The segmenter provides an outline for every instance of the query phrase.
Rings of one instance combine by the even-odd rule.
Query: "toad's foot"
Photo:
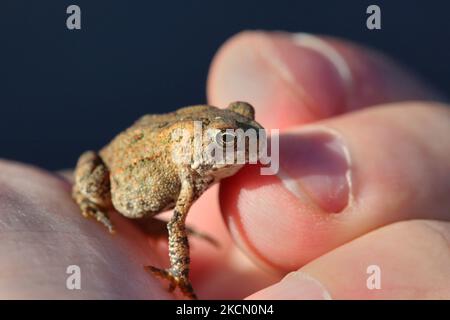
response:
[[[92,217],[102,224],[107,228],[110,233],[115,233],[114,227],[112,223],[107,214],[102,210],[100,206],[94,203],[88,199],[75,188],[74,187],[73,193],[73,197],[80,208],[82,215],[86,218]]]
[[[107,214],[108,213],[103,212],[98,206],[86,199],[81,199],[83,200],[77,201],[80,207],[82,215],[86,218],[92,217],[105,226],[111,234],[115,234],[115,230],[113,225],[110,219]]]
[[[193,288],[188,278],[186,277],[179,277],[175,276],[171,269],[161,269],[151,266],[146,266],[145,269],[152,274],[161,278],[165,279],[169,281],[169,292],[173,291],[178,287],[184,296],[190,299],[197,299],[197,297],[193,290]]]
[[[108,229],[109,233],[114,234],[115,230],[113,225],[110,219],[107,214],[97,209],[96,209],[89,207],[87,211],[88,212],[85,216],[85,211],[82,211],[83,216],[87,217],[90,216],[92,217],[102,224]]]

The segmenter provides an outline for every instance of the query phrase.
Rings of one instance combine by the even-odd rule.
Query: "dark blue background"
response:
[[[344,37],[383,50],[419,73],[444,92],[449,92],[450,5],[444,1],[322,1],[210,1],[168,1],[58,0],[1,0],[0,8],[0,157],[25,161],[53,169],[73,166],[79,154],[86,149],[97,149],[142,114],[169,111],[185,105],[205,102],[205,82],[210,61],[218,48],[228,37],[244,29],[265,29],[321,33]],[[366,9],[369,4],[379,4],[382,10],[382,31],[370,31],[365,27]],[[78,4],[82,11],[82,31],[69,31],[66,27],[66,7],[71,4]]]

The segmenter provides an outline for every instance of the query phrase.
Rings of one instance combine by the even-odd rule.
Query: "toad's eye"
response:
[[[220,132],[218,132],[215,138],[217,143],[218,144],[222,146],[230,146],[234,144],[235,142],[236,135],[232,132],[222,131]]]

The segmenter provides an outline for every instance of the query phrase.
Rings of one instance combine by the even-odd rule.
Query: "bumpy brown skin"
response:
[[[179,163],[173,159],[173,145],[178,142],[172,134],[177,128],[194,132],[194,121],[201,121],[203,130],[210,129],[222,130],[235,129],[262,128],[254,119],[254,108],[248,104],[243,102],[233,102],[226,110],[205,105],[186,107],[171,113],[160,115],[146,115],[141,118],[131,127],[119,135],[99,152],[87,151],[80,157],[75,170],[75,181],[73,189],[73,196],[85,217],[93,217],[107,227],[111,233],[114,229],[107,213],[112,208],[129,218],[151,217],[165,210],[174,208],[173,216],[167,225],[169,237],[169,254],[171,265],[169,269],[163,270],[153,267],[146,267],[150,271],[171,281],[170,290],[179,287],[183,294],[192,299],[196,297],[189,279],[189,246],[185,224],[186,216],[193,202],[212,184],[227,176],[234,174],[242,165],[233,164],[224,166],[213,163]],[[190,139],[186,143],[192,150],[194,141]],[[177,155],[183,155],[183,149]]]

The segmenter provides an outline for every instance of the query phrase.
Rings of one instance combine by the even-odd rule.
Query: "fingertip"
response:
[[[290,273],[279,282],[275,284],[257,292],[246,298],[248,300],[331,300],[331,297],[329,293],[321,283],[307,274],[299,271],[295,271]]]
[[[254,261],[263,267],[283,272],[290,271],[300,267],[333,245],[332,233],[328,232],[333,226],[332,222],[323,223],[324,217],[310,201],[301,201],[284,186],[278,176],[264,176],[260,174],[258,166],[247,166],[231,178],[222,182],[220,192],[220,202],[224,219],[233,238],[241,249]]]
[[[240,100],[247,101],[255,106],[257,120],[267,128],[283,128],[293,125],[309,122],[377,104],[413,99],[428,100],[444,99],[409,70],[380,53],[346,41],[329,37],[306,34],[294,34],[278,32],[247,31],[238,34],[227,41],[218,52],[212,63],[208,79],[207,93],[210,104],[226,107],[230,101]]]
[[[333,64],[313,50],[295,45],[287,35],[282,33],[270,33],[258,31],[246,31],[235,36],[228,40],[219,51],[214,59],[209,73],[207,90],[209,100],[212,104],[221,106],[235,100],[248,101],[256,108],[256,117],[266,128],[282,128],[293,124],[306,122],[325,117],[337,112],[343,106],[343,82]]]
[[[450,296],[449,283],[449,270],[448,265],[450,257],[448,249],[450,230],[449,222],[426,220],[411,220],[392,224],[376,230],[343,245],[311,262],[299,270],[290,273],[280,281],[247,297],[250,300],[312,299],[316,300],[329,299],[364,299],[368,300],[383,299],[446,299]]]

